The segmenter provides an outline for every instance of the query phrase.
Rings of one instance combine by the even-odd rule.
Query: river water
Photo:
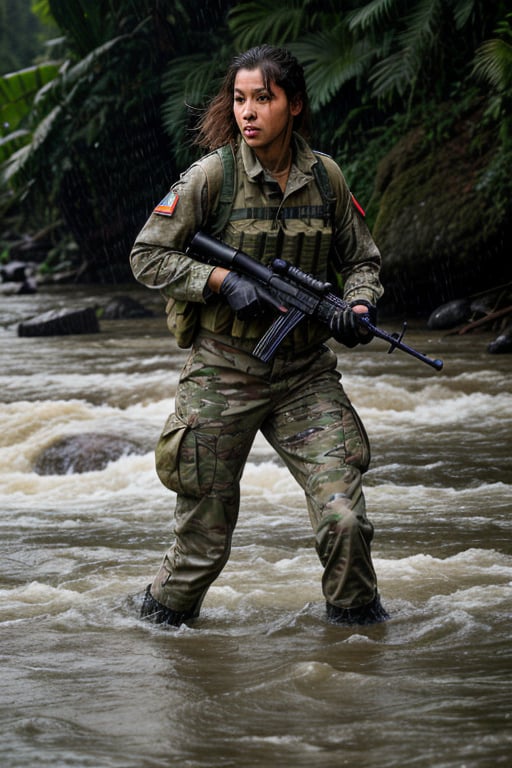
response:
[[[15,323],[46,309],[106,303],[106,289],[43,289],[36,296],[2,297],[0,304],[2,419],[0,434],[0,671],[0,764],[6,768],[164,768],[263,768],[267,766],[481,768],[510,765],[512,750],[512,666],[510,636],[512,605],[511,485],[512,355],[487,355],[488,336],[450,336],[417,328],[408,333],[408,343],[445,363],[440,373],[401,353],[388,356],[383,341],[339,354],[346,389],[364,420],[373,445],[373,462],[366,481],[368,512],[376,528],[374,558],[384,604],[393,617],[388,623],[362,629],[326,625],[317,561],[301,492],[262,438],[257,438],[242,482],[242,509],[230,562],[206,598],[201,618],[192,626],[173,630],[142,623],[137,617],[142,591],[153,575],[172,534],[173,495],[160,484],[154,471],[153,446],[172,406],[179,370],[185,357],[167,333],[158,295],[131,286],[130,294],[157,310],[155,318],[102,322],[99,335],[18,339]],[[59,438],[90,432],[119,436],[138,442],[141,451],[112,461],[102,471],[41,476],[32,469],[39,452]]]

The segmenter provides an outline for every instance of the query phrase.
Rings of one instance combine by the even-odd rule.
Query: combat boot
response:
[[[158,602],[152,595],[150,591],[151,585],[147,585],[140,612],[140,618],[146,619],[156,624],[166,624],[171,626],[178,627],[184,622],[194,617],[191,612],[175,611]]]
[[[377,594],[371,603],[355,608],[342,608],[326,602],[327,619],[331,623],[345,625],[370,625],[388,620],[390,616],[384,608],[381,603],[379,595]]]

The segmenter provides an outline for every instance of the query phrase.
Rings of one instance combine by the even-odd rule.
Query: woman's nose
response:
[[[246,100],[244,104],[243,115],[244,119],[249,119],[253,118],[255,114],[254,103],[250,100]]]

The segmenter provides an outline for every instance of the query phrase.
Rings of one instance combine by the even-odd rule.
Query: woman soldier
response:
[[[200,120],[197,143],[211,151],[186,171],[154,211],[137,237],[130,258],[135,278],[150,288],[160,288],[167,300],[168,325],[182,347],[193,345],[180,377],[174,412],[168,419],[155,451],[158,476],[176,495],[175,538],[143,600],[140,616],[175,626],[197,617],[206,592],[227,562],[239,510],[241,475],[256,434],[259,429],[303,488],[319,557],[323,567],[322,587],[329,621],[344,624],[369,624],[389,618],[381,604],[370,549],[374,529],[366,515],[361,476],[369,466],[370,450],[364,427],[340,384],[336,355],[324,344],[330,336],[350,347],[371,340],[355,313],[365,313],[375,320],[375,305],[383,290],[379,280],[380,256],[338,165],[329,157],[312,151],[305,139],[309,112],[303,69],[286,49],[263,45],[234,57],[220,90]],[[251,350],[276,317],[275,303],[266,292],[236,272],[200,263],[185,252],[198,229],[215,236],[266,264],[278,256],[323,280],[333,283],[351,308],[338,312],[330,327],[306,317],[284,341],[269,364],[252,357]]]

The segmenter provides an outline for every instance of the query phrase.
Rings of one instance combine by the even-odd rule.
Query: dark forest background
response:
[[[366,2],[286,1],[225,2],[216,0],[0,0],[0,262],[22,259],[36,261],[40,278],[103,283],[131,281],[127,259],[134,238],[157,201],[197,154],[192,144],[197,115],[216,91],[232,54],[263,42],[288,46],[304,65],[312,104],[314,129],[311,145],[337,158],[356,197],[367,210],[367,220],[384,257],[385,306],[422,314],[445,301],[504,286],[510,281],[512,162],[512,18],[510,3],[473,0],[377,0]]]

